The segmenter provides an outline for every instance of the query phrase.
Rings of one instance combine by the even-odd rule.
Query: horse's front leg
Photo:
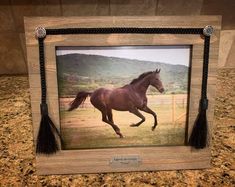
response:
[[[154,125],[152,127],[152,131],[155,129],[158,123],[157,122],[157,116],[155,112],[153,111],[146,105],[146,107],[145,105],[142,109],[141,107],[140,110],[153,115],[154,119]]]
[[[128,112],[130,112],[134,114],[140,118],[141,118],[141,121],[135,124],[129,125],[132,127],[137,127],[142,124],[145,120],[145,117],[139,112],[137,108],[133,108],[133,109]]]

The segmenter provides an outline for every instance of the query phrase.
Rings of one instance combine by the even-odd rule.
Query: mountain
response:
[[[170,92],[176,91],[187,92],[188,72],[189,67],[181,65],[173,65],[160,62],[145,61],[133,59],[120,58],[95,55],[77,54],[67,54],[63,55],[57,56],[57,67],[59,88],[62,95],[72,95],[79,90],[93,90],[99,87],[119,87],[124,85],[130,83],[132,79],[136,78],[144,72],[157,70],[155,68],[161,68],[160,76],[162,80],[164,87]]]

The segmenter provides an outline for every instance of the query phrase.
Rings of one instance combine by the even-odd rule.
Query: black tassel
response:
[[[206,110],[203,110],[199,112],[197,119],[195,122],[191,135],[189,140],[189,144],[197,149],[202,149],[206,147],[207,143],[207,123]]]
[[[37,153],[50,154],[56,153],[58,150],[58,146],[55,135],[53,131],[52,122],[50,119],[48,115],[43,115],[41,119],[40,127],[37,139],[37,144],[36,151]]]
[[[37,139],[36,153],[47,154],[47,155],[51,154],[56,153],[59,149],[55,135],[55,132],[61,140],[61,146],[63,146],[63,142],[59,132],[58,130],[50,118],[48,114],[48,107],[46,103],[47,99],[46,98],[47,91],[46,86],[46,78],[45,67],[44,50],[44,46],[43,42],[46,36],[46,30],[40,27],[36,29],[36,36],[38,37],[39,47],[39,59],[40,65],[41,85],[41,106],[40,104],[41,110],[41,119],[40,126]]]
[[[41,112],[42,116],[41,120],[40,127],[38,134],[37,141],[36,153],[49,154],[47,155],[55,153],[58,151],[59,147],[56,140],[55,133],[55,132],[58,133],[58,131],[55,126],[54,124],[48,115],[48,113],[47,104],[41,104]]]
[[[212,27],[208,26],[204,28],[203,32],[205,36],[204,45],[203,65],[202,82],[201,93],[201,97],[199,109],[199,113],[195,122],[189,141],[189,145],[190,145],[197,149],[202,149],[206,147],[207,146],[208,138],[207,139],[208,134],[208,130],[207,117],[206,112],[208,107],[207,90],[208,69],[209,59],[210,36],[211,35],[213,30],[211,32]]]
[[[189,145],[192,146],[197,149],[202,149],[206,147],[207,145],[208,127],[207,120],[206,109],[207,111],[208,100],[206,99],[202,99],[204,100],[201,100],[200,110],[194,125],[189,141]]]

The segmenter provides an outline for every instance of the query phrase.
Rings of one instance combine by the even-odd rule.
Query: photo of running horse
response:
[[[147,98],[146,93],[149,87],[152,86],[157,89],[160,93],[164,93],[164,87],[160,77],[160,69],[156,69],[155,71],[151,71],[143,73],[137,78],[132,80],[130,83],[121,87],[113,89],[99,88],[93,91],[94,92],[82,91],[78,92],[75,99],[71,102],[68,111],[71,111],[77,108],[85,101],[88,96],[90,96],[90,100],[91,104],[101,112],[102,116],[102,121],[110,125],[118,136],[123,139],[123,136],[118,126],[114,122],[113,117],[112,110],[123,111],[127,111],[137,116],[142,119],[138,123],[129,125],[132,127],[138,127],[145,121],[145,117],[139,112],[142,111],[148,113],[152,115],[154,119],[154,123],[152,127],[152,131],[155,129],[158,123],[157,120],[157,114],[147,106],[148,102]]]
[[[180,146],[185,145],[187,126],[188,97],[190,82],[190,46],[73,46],[69,47],[61,46],[56,49],[56,56],[59,106],[60,128],[61,135],[64,141],[64,150],[93,149],[108,148],[157,146]]]

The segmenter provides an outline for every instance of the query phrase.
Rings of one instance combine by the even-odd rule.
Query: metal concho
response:
[[[37,27],[35,30],[35,37],[38,38],[45,38],[46,36],[46,29],[42,27]]]
[[[204,26],[203,33],[205,36],[211,36],[213,34],[214,30],[215,29],[211,26],[209,25],[205,27]]]

